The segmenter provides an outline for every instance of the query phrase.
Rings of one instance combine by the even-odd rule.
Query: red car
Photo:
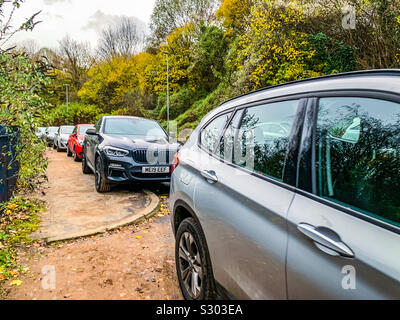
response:
[[[74,161],[79,161],[82,159],[83,143],[85,134],[87,130],[88,129],[93,127],[95,125],[91,124],[77,124],[73,132],[69,137],[67,144],[67,154],[69,157],[73,156]]]

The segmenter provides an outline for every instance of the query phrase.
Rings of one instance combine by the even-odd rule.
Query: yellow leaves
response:
[[[11,203],[7,205],[7,208],[12,211],[18,208],[18,205],[13,203]]]
[[[136,236],[136,239],[140,240],[141,239],[144,237],[140,236]]]
[[[11,276],[15,276],[19,274],[19,271],[17,270],[12,270],[9,272]]]
[[[13,286],[20,286],[23,282],[20,280],[14,280],[12,281],[11,281],[10,285]]]

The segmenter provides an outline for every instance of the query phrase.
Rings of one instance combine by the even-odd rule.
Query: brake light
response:
[[[174,157],[171,167],[171,174],[173,173],[176,168],[179,164],[179,159],[180,155],[179,152],[177,152]]]

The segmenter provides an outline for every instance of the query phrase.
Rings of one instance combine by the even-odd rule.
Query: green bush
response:
[[[68,112],[66,104],[61,104],[54,108],[49,113],[45,118],[45,122],[47,126],[54,125],[54,126],[67,125],[73,125],[81,123],[94,123],[98,117],[99,111],[97,107],[93,105],[85,105],[77,102],[73,102],[68,105]]]

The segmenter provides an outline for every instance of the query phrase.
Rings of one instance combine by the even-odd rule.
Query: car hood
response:
[[[167,148],[172,149],[176,149],[177,151],[180,146],[180,143],[171,143],[165,138],[155,137],[149,136],[127,135],[122,136],[120,135],[104,135],[105,141],[104,145],[116,147],[131,150],[142,149],[146,149],[150,147],[155,148],[155,147],[160,150],[167,149]]]

